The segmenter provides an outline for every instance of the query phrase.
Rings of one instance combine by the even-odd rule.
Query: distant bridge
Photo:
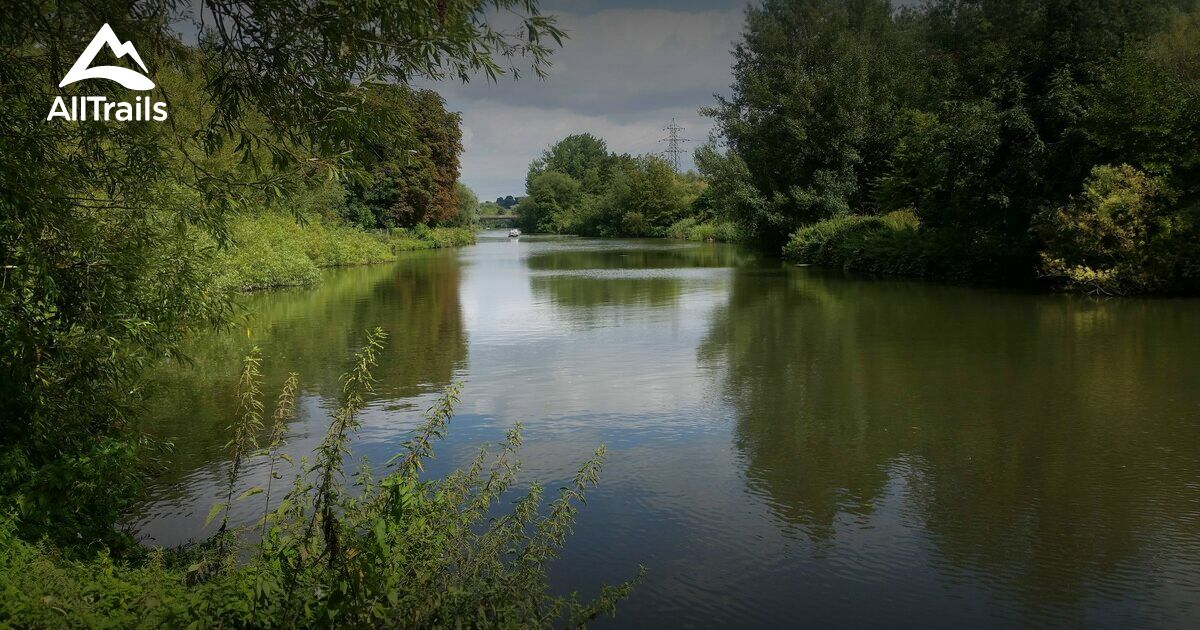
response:
[[[516,216],[499,216],[493,215],[491,216],[480,216],[478,219],[481,225],[486,228],[510,228],[516,225]]]

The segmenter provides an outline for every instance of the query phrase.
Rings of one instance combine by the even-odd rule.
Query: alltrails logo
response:
[[[117,58],[129,57],[146,73],[146,66],[131,42],[121,42],[107,22],[100,29],[87,47],[59,84],[60,88],[86,79],[108,79],[132,90],[145,91],[153,89],[156,84],[146,76],[131,69],[116,66],[90,66],[97,55],[106,44]],[[47,121],[59,118],[70,121],[150,121],[162,121],[167,119],[166,102],[153,102],[149,96],[137,96],[133,102],[109,101],[105,96],[72,96],[69,103],[60,95],[54,99]]]

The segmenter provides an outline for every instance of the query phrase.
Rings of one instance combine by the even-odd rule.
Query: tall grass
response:
[[[675,239],[702,242],[739,242],[745,239],[735,223],[731,221],[719,219],[703,222],[699,222],[694,218],[688,217],[674,223],[666,230],[665,237]]]
[[[370,232],[329,219],[313,217],[301,225],[292,215],[264,212],[260,214],[243,216],[234,220],[230,228],[231,246],[216,252],[213,258],[216,289],[244,291],[278,287],[311,285],[320,281],[320,268],[371,264],[394,260],[397,252],[469,245],[475,242],[474,230],[467,228],[430,228],[423,226],[386,232]]]
[[[63,558],[51,547],[27,544],[14,536],[12,519],[0,519],[0,622],[20,627],[78,626],[91,627],[520,627],[579,626],[615,609],[641,576],[618,586],[604,586],[593,600],[549,595],[546,571],[569,535],[579,505],[600,474],[605,452],[601,446],[542,512],[544,489],[535,482],[505,515],[492,513],[512,488],[519,470],[520,426],[515,426],[498,447],[483,446],[468,465],[442,478],[426,479],[421,473],[451,421],[458,394],[454,387],[426,412],[423,421],[377,476],[364,467],[350,476],[346,469],[349,446],[374,384],[371,372],[386,336],[376,328],[344,377],[341,401],[310,463],[299,463],[291,490],[275,505],[267,502],[253,542],[232,527],[210,542],[172,554],[154,550],[138,565],[117,564],[103,555],[86,561]],[[283,424],[294,413],[297,378],[290,376],[277,400],[269,446],[257,451],[250,446],[262,428],[257,355],[253,351],[245,362],[230,450],[244,457],[268,457],[272,471],[266,488],[244,491],[243,497],[268,491],[276,473]],[[231,488],[244,465],[231,465]]]

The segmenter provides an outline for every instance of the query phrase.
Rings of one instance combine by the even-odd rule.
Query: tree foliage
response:
[[[693,206],[705,188],[704,182],[694,174],[678,174],[669,163],[657,156],[647,155],[635,157],[607,152],[605,142],[589,134],[574,134],[565,138],[549,148],[530,165],[525,195],[515,207],[520,224],[528,231],[604,236],[664,236],[671,225],[693,213]]]
[[[607,179],[611,178],[614,159],[608,152],[606,143],[601,139],[587,133],[569,135],[544,151],[542,156],[530,164],[526,180],[527,190],[531,186],[533,179],[544,172],[557,172],[567,175],[579,183],[583,191],[590,194],[599,194],[603,189]]]
[[[419,224],[445,223],[453,220],[459,210],[456,185],[459,177],[459,159],[462,151],[460,115],[446,111],[444,100],[433,90],[416,90],[400,85],[378,85],[370,89],[371,110],[379,112],[381,121],[392,120],[396,126],[385,134],[376,129],[377,140],[367,140],[372,159],[366,181],[351,184],[343,213],[350,220],[368,228],[412,227]]]
[[[115,542],[112,525],[142,479],[138,460],[147,455],[131,425],[138,397],[138,376],[147,365],[175,352],[179,339],[195,326],[225,321],[231,304],[208,283],[202,232],[220,247],[228,241],[227,217],[248,206],[275,203],[332,179],[363,181],[378,160],[375,151],[403,121],[403,110],[374,106],[381,82],[405,83],[420,78],[515,75],[525,66],[542,75],[563,32],[529,0],[444,0],[409,3],[208,0],[195,18],[196,45],[185,44],[175,32],[191,5],[168,0],[133,3],[102,0],[82,7],[75,3],[19,3],[7,6],[0,31],[0,231],[0,363],[0,496],[5,510],[16,511],[21,532],[83,547],[98,541]],[[45,120],[54,97],[87,94],[132,101],[134,96],[111,81],[93,80],[57,88],[68,67],[105,22],[124,40],[133,42],[158,85],[148,96],[171,103],[168,123],[87,124]],[[502,30],[489,25],[487,14],[496,11],[516,14],[518,27]],[[430,208],[454,212],[453,188],[441,187]],[[444,158],[432,178],[438,185],[454,183]],[[448,137],[438,151],[446,152],[458,140]]]
[[[697,163],[712,182],[712,194],[722,200],[756,242],[774,250],[799,228],[838,217],[911,209],[921,224],[909,237],[915,252],[941,251],[924,270],[937,275],[954,275],[956,268],[971,274],[1032,278],[1050,244],[1034,222],[1049,208],[1064,208],[1093,179],[1095,170],[1130,167],[1153,178],[1164,193],[1153,196],[1154,214],[1168,217],[1178,244],[1195,224],[1200,131],[1197,115],[1197,9],[1193,0],[1055,0],[1033,3],[1004,0],[938,0],[896,11],[887,2],[871,0],[769,0],[747,11],[743,41],[735,49],[733,93],[706,112],[717,120],[718,141],[697,155]],[[1191,291],[1190,262],[1179,260],[1155,270],[1163,276],[1143,289]]]

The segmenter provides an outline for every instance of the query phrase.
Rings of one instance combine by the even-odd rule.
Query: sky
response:
[[[746,0],[712,0],[635,2],[631,0],[547,0],[541,4],[543,13],[556,15],[569,37],[554,55],[549,77],[543,81],[528,73],[517,82],[503,77],[499,83],[445,81],[424,85],[440,92],[450,110],[461,112],[463,133],[462,180],[483,200],[524,193],[524,180],[529,162],[556,141],[572,133],[589,132],[607,141],[610,151],[634,154],[657,153],[666,148],[664,127],[674,118],[685,129],[680,136],[690,139],[680,165],[684,169],[692,168],[691,151],[706,140],[713,122],[697,113],[699,108],[714,104],[714,94],[728,94],[731,81],[731,51],[741,31]]]

